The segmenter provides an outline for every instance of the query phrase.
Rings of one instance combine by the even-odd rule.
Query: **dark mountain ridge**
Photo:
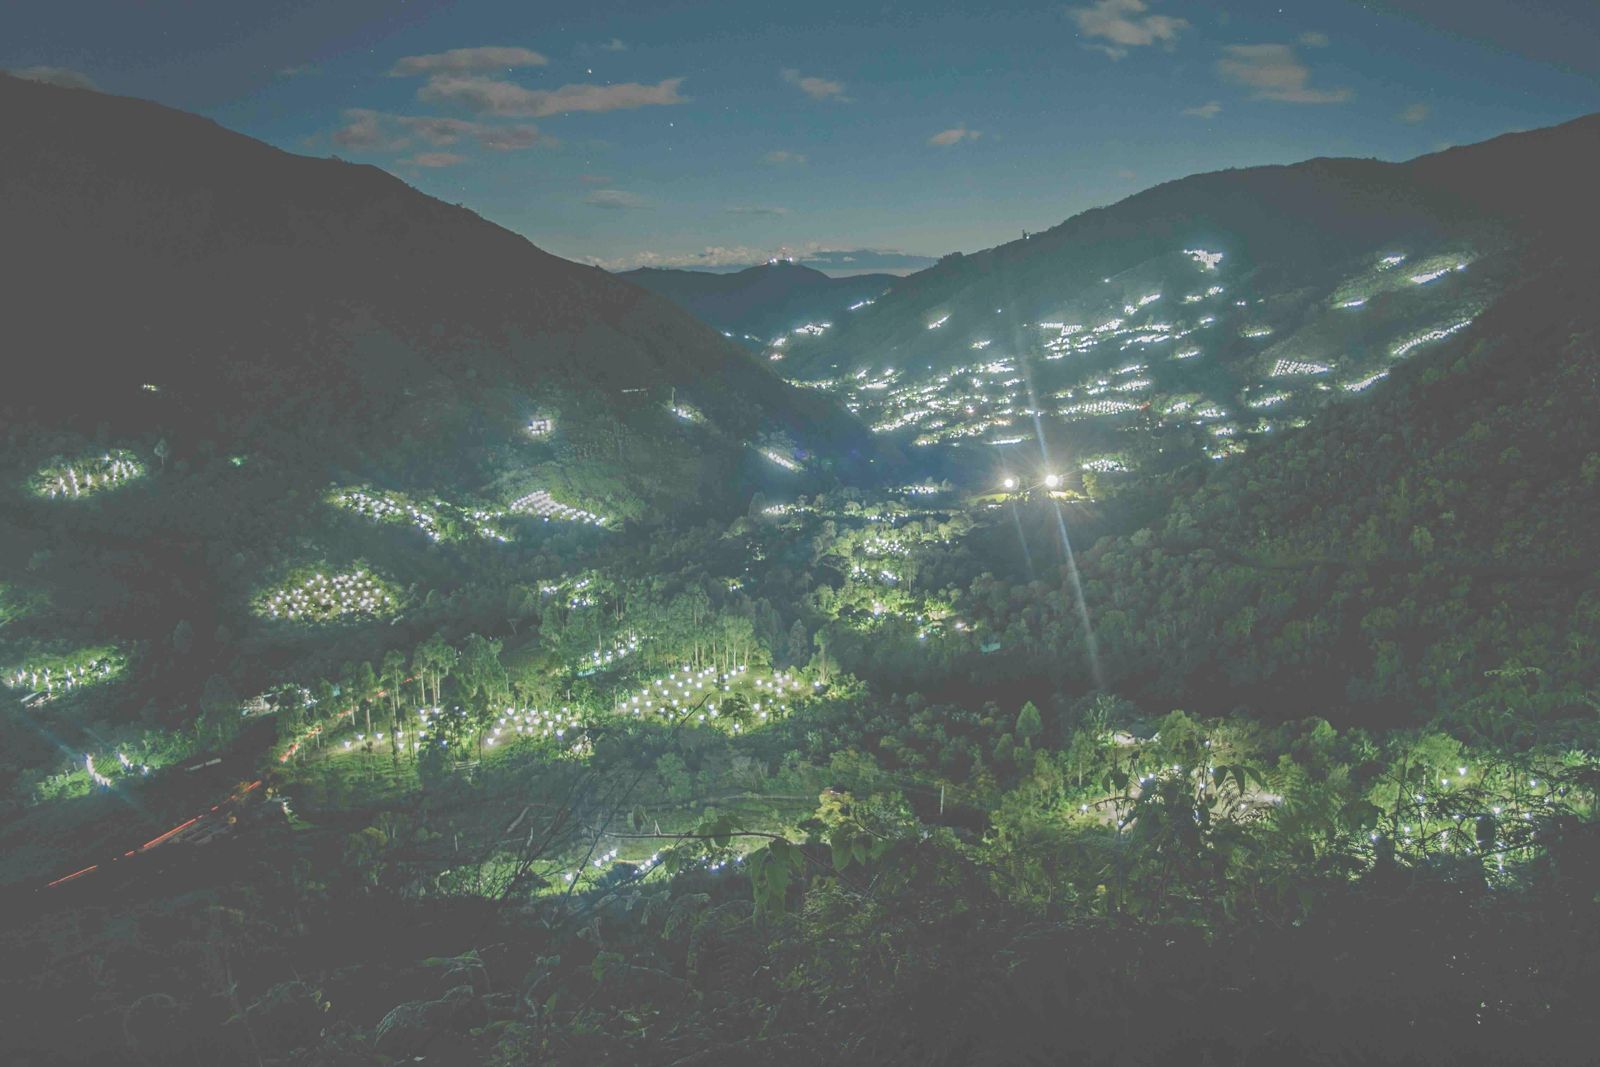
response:
[[[852,305],[874,301],[900,279],[889,274],[867,274],[835,279],[822,272],[793,262],[779,260],[727,275],[687,270],[641,268],[618,275],[669,299],[708,324],[756,348],[809,324],[829,322],[846,313]]]
[[[1587,185],[1600,168],[1600,115],[1548,129],[1515,134],[1401,163],[1335,158],[1198,175],[1157,186],[1111,206],[1087,211],[1044,233],[969,256],[955,255],[900,282],[876,304],[854,311],[820,336],[796,338],[784,347],[784,372],[830,390],[881,432],[920,445],[992,445],[998,459],[975,464],[981,478],[1025,460],[1004,451],[1014,444],[1037,455],[1040,435],[1051,454],[1069,453],[1101,487],[1131,472],[1158,472],[1203,456],[1224,459],[1284,425],[1301,425],[1332,401],[1363,392],[1386,376],[1397,362],[1467,326],[1540,262],[1539,245],[1552,236],[1595,232]]]
[[[1437,238],[1467,226],[1488,225],[1543,231],[1575,219],[1600,164],[1600,114],[1546,129],[1516,133],[1394,164],[1371,159],[1317,158],[1296,164],[1227,170],[1191,176],[1158,185],[1110,206],[1088,210],[1042,232],[971,255],[953,254],[935,266],[901,279],[890,296],[809,347],[814,361],[872,341],[894,345],[919,336],[898,317],[957,297],[964,302],[1008,301],[1017,314],[1044,314],[1065,290],[1096,283],[1173,249],[1175,243],[1210,241],[1250,268],[1275,272],[1287,283],[1307,283],[1334,270],[1337,259],[1400,237]]]
[[[596,270],[564,261],[462,208],[428,198],[374,167],[296,156],[153,103],[0,77],[0,126],[8,147],[0,164],[0,222],[14,263],[26,264],[6,287],[5,312],[14,349],[27,360],[27,387],[9,391],[8,419],[169,435],[179,450],[202,440],[227,448],[272,448],[281,431],[351,465],[441,462],[454,476],[473,466],[442,458],[464,447],[480,460],[495,440],[513,441],[534,413],[555,408],[569,448],[613,474],[654,507],[683,492],[721,493],[763,434],[782,434],[808,449],[864,464],[874,445],[849,417],[825,400],[792,390],[738,348],[663,300]],[[706,421],[691,434],[665,408],[672,393],[702,410]],[[660,461],[634,473],[630,460],[641,454]],[[660,418],[637,414],[655,404]]]

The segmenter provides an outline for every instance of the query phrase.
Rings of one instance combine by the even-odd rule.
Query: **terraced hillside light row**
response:
[[[1412,256],[1389,250],[1358,259],[1316,293],[1230,298],[1233,292],[1255,293],[1255,278],[1232,267],[1226,253],[1182,248],[1102,281],[1090,292],[1069,296],[1050,318],[1006,324],[1004,307],[972,323],[947,310],[926,323],[930,341],[904,343],[893,365],[869,365],[832,378],[797,379],[797,384],[835,394],[879,434],[904,435],[914,447],[974,445],[1011,446],[1034,441],[1041,430],[1072,454],[1090,453],[1073,465],[1106,476],[1133,472],[1158,455],[1161,468],[1199,454],[1218,460],[1241,454],[1253,439],[1287,425],[1298,426],[1328,402],[1361,392],[1385,373],[1389,363],[1468,326],[1489,297],[1491,287],[1458,280],[1470,257],[1460,250],[1424,258],[1419,273],[1404,277],[1394,269]],[[984,352],[982,362],[948,364],[963,349]],[[1328,322],[1327,308],[1347,314],[1359,308],[1366,319]],[[1158,444],[1115,443],[1129,433]],[[791,363],[803,360],[804,346],[789,345]],[[1103,453],[1115,453],[1116,463],[1085,463]]]

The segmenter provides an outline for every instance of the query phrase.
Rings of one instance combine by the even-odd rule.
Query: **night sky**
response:
[[[922,257],[992,246],[1159,182],[1198,171],[1342,154],[1397,159],[1600,110],[1600,5],[1590,2],[1475,3],[1459,0],[1303,4],[1108,0],[1085,4],[863,3],[547,3],[525,0],[285,0],[91,1],[0,5],[0,67],[182,107],[289,150],[378,164],[439,199],[462,203],[559,255],[609,266],[750,264],[783,250],[836,271],[919,266]]]

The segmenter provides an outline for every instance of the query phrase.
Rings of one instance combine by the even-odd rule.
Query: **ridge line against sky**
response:
[[[200,7],[172,0],[139,6],[96,0],[71,6],[25,2],[0,11],[0,65],[29,76],[155,99],[291,150],[379,164],[437,198],[463,204],[565,257],[618,269],[643,265],[733,269],[785,253],[832,273],[916,269],[942,253],[990,247],[1166,180],[1205,171],[1339,154],[1399,159],[1600,110],[1600,9],[1550,0],[1466,4],[1421,0],[1300,5],[1113,0],[1058,4],[890,3],[870,10],[829,0],[775,12],[731,4],[603,4],[541,16],[508,0],[250,4],[224,0]]]

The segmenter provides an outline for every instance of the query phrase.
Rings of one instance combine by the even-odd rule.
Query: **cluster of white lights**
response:
[[[93,756],[89,754],[85,754],[85,769],[88,776],[94,784],[104,787],[110,787],[112,783],[110,779],[97,771],[94,763]]]
[[[1416,347],[1441,340],[1469,326],[1473,320],[1468,318],[1447,326],[1431,330],[1408,339],[1400,343],[1391,350],[1391,355],[1397,359],[1405,356]]]
[[[4,676],[5,684],[12,689],[26,689],[42,694],[46,700],[82,686],[103,682],[120,672],[125,662],[121,654],[86,651],[56,658],[51,664],[38,661],[23,664],[11,670]]]
[[[1277,392],[1254,398],[1246,402],[1246,406],[1253,409],[1262,409],[1272,407],[1290,399],[1292,394],[1284,392]]]
[[[397,603],[387,586],[365,569],[358,568],[353,571],[330,575],[318,573],[267,596],[262,602],[261,609],[273,619],[303,619],[317,621],[348,615],[379,615],[394,611]]]
[[[117,487],[146,473],[143,466],[130,452],[118,450],[94,457],[45,468],[34,477],[34,484],[41,495],[51,498],[74,498]]]
[[[1278,359],[1268,375],[1273,378],[1310,375],[1319,375],[1327,373],[1332,369],[1328,364],[1288,359]]]
[[[928,324],[928,330],[942,328],[948,321],[951,315],[947,314]]]
[[[1454,271],[1465,271],[1467,265],[1463,262],[1459,262],[1454,265],[1413,275],[1409,279],[1413,284],[1424,285],[1436,280]]]
[[[1390,375],[1388,370],[1380,370],[1361,379],[1343,384],[1344,390],[1354,393],[1363,391]]]
[[[558,502],[545,490],[535,490],[511,502],[508,508],[510,512],[534,514],[547,522],[552,520],[577,522],[600,526],[606,525],[606,518],[592,512]]]
[[[671,407],[672,413],[683,421],[695,424],[703,423],[705,419],[704,415],[697,409],[687,404],[676,404]]]
[[[564,706],[560,710],[531,708],[505,707],[485,741],[491,746],[527,738],[550,738],[565,742],[569,733],[573,734],[575,742],[580,741],[584,724],[579,714]],[[436,716],[424,714],[424,727],[430,726]],[[425,713],[431,710],[437,713],[437,709],[424,709]]]
[[[1109,399],[1103,399],[1065,406],[1057,413],[1063,417],[1075,419],[1117,414],[1140,409],[1141,405],[1128,401]]]
[[[1211,252],[1199,249],[1184,249],[1185,254],[1191,257],[1204,270],[1215,270],[1225,256],[1219,252]]]
[[[642,640],[637,634],[630,633],[615,639],[609,649],[602,651],[598,650],[590,654],[589,665],[593,667],[604,667],[638,650],[641,646]]]
[[[405,523],[415,526],[432,540],[438,541],[441,536],[436,515],[432,512],[413,504],[397,494],[372,492],[357,488],[337,490],[333,493],[331,499],[334,504],[378,521]]]
[[[1270,326],[1260,326],[1248,327],[1240,331],[1240,336],[1247,339],[1255,339],[1272,335],[1274,331]]]
[[[802,466],[791,458],[772,448],[764,448],[759,450],[762,455],[775,464],[791,472],[800,472]]]
[[[1085,461],[1080,464],[1081,470],[1099,473],[1125,472],[1130,469],[1123,460],[1109,456],[1100,456]]]
[[[847,310],[854,311],[869,306],[875,303],[875,300],[869,299],[865,299],[852,304]]]
[[[644,686],[636,693],[618,703],[616,712],[641,717],[647,714],[675,717],[693,711],[697,721],[702,723],[719,719],[722,713],[715,702],[717,692],[730,695],[741,689],[753,689],[751,708],[760,720],[766,721],[775,713],[791,710],[785,695],[803,692],[806,687],[793,673],[781,671],[766,677],[751,672],[746,665],[725,672],[711,666],[698,671],[686,666]],[[738,723],[733,723],[735,733],[741,729]]]
[[[472,529],[477,536],[504,543],[510,539],[492,524],[502,517],[501,513],[478,509],[455,508],[443,501],[435,501],[431,508],[414,503],[401,494],[356,487],[336,490],[330,496],[330,502],[336,506],[351,510],[375,521],[409,525],[423,532],[429,539],[438,542],[442,537],[440,509],[454,510]]]
[[[1406,260],[1407,256],[1403,253],[1389,255],[1382,257],[1379,262],[1379,269],[1385,269],[1391,268]]]

